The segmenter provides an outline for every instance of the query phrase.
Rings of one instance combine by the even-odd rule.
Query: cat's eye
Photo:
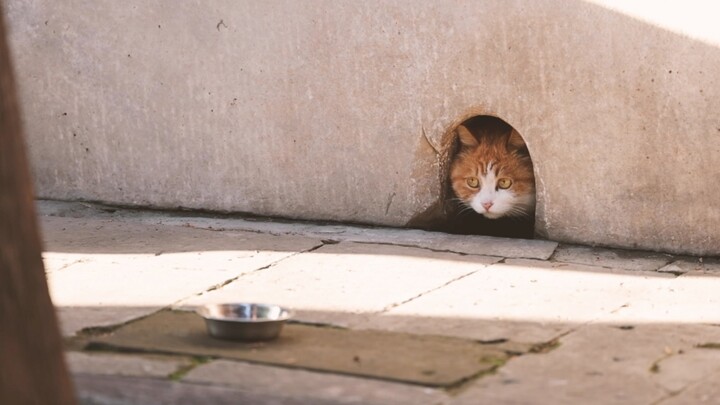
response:
[[[508,178],[502,178],[498,180],[497,184],[498,188],[503,189],[508,189],[512,184],[512,180]]]
[[[478,178],[474,177],[470,177],[466,179],[466,181],[467,185],[472,188],[478,188],[479,184],[479,182]]]

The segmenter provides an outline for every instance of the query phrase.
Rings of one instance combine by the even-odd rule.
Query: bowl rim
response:
[[[271,304],[251,302],[230,302],[226,303],[218,303],[201,305],[194,310],[200,316],[206,320],[224,322],[243,323],[250,324],[284,322],[290,319],[295,314],[292,310],[276,304]],[[227,306],[237,306],[240,305],[251,305],[265,307],[276,307],[280,309],[280,316],[275,319],[257,319],[235,318],[221,317],[211,316],[204,312],[210,307]]]

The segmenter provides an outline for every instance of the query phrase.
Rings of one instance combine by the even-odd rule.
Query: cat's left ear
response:
[[[519,150],[528,149],[523,139],[519,133],[513,128],[508,138],[507,145],[508,150]]]

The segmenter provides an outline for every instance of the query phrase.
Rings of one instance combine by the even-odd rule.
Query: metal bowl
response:
[[[292,315],[290,311],[279,306],[253,303],[231,303],[227,304],[216,304],[206,305],[197,309],[197,313],[204,318],[208,332],[213,337],[221,339],[249,341],[258,341],[274,339],[279,335],[284,324]]]

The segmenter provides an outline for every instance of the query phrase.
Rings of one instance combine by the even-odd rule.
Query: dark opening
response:
[[[441,200],[443,224],[436,224],[433,228],[451,233],[523,238],[533,238],[535,218],[535,185],[534,170],[528,149],[521,135],[503,120],[492,116],[475,116],[463,122],[451,130],[445,141],[447,151],[443,168],[443,196]]]

